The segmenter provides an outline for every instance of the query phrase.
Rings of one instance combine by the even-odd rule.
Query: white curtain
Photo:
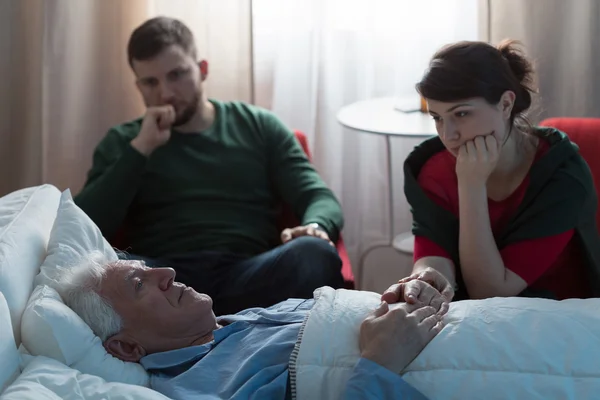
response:
[[[210,73],[207,88],[209,95],[226,100],[251,100],[250,3],[245,0],[45,0],[0,0],[0,123],[0,195],[28,186],[51,183],[62,189],[71,188],[74,193],[79,190],[91,165],[93,149],[111,126],[142,115],[144,107],[134,85],[134,78],[126,60],[126,45],[132,30],[149,17],[163,15],[181,18],[196,34],[200,55],[209,61]]]
[[[193,31],[198,51],[199,57],[207,60],[209,64],[209,79],[205,82],[208,95],[224,101],[231,100],[252,101],[252,95],[251,14],[250,0],[146,0],[148,7],[147,16],[164,15],[182,20]]]
[[[420,78],[431,56],[441,45],[458,40],[476,40],[480,35],[478,0],[376,0],[372,1],[326,0],[254,0],[253,9],[256,103],[273,109],[289,126],[306,131],[314,154],[314,161],[321,174],[340,198],[346,217],[344,237],[355,268],[364,249],[373,243],[388,241],[389,223],[394,223],[396,233],[410,230],[411,217],[403,192],[402,164],[408,152],[419,142],[413,139],[392,139],[394,188],[387,187],[387,172],[383,138],[342,128],[336,120],[336,113],[345,105],[361,100],[382,96],[415,96],[414,85]],[[361,283],[362,289],[381,290],[393,280],[405,275],[410,265],[410,258],[381,260],[376,258],[364,268],[367,273]],[[387,198],[388,190],[395,190],[395,221],[389,221]]]

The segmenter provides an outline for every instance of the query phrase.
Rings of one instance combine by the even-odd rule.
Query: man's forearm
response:
[[[404,381],[400,375],[394,373],[379,365],[367,359],[361,358],[356,365],[346,387],[343,398],[345,400],[389,399],[396,400],[428,400],[424,395]]]
[[[341,206],[330,191],[327,189],[321,193],[317,193],[308,205],[302,218],[302,224],[316,223],[323,229],[324,229],[334,243],[339,239],[339,233],[343,227],[344,221]]]
[[[138,190],[142,175],[145,170],[146,158],[130,146],[127,146],[118,160],[85,186],[81,192],[74,199],[76,203],[98,226],[106,238],[110,239],[117,231],[122,224],[129,208]]]

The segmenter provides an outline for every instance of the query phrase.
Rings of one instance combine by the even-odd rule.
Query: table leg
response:
[[[362,285],[364,269],[364,263],[368,255],[373,251],[379,248],[390,248],[390,244],[386,242],[387,243],[380,243],[372,244],[363,251],[359,261],[359,266],[357,276],[355,277],[356,283],[356,290],[362,290]]]
[[[393,243],[394,237],[394,225],[395,221],[394,216],[394,202],[393,198],[394,193],[393,186],[393,171],[392,154],[391,147],[390,134],[385,136],[386,143],[387,159],[388,181],[388,191],[389,213],[390,217],[389,234],[389,244]]]
[[[393,169],[392,155],[390,135],[385,135],[385,145],[387,156],[388,189],[388,204],[390,220],[389,231],[389,238],[387,243],[383,244],[374,244],[369,246],[362,254],[359,261],[358,270],[358,277],[357,288],[360,289],[360,285],[363,277],[364,262],[369,253],[378,248],[388,248],[393,245],[394,237],[394,206],[393,175],[392,173]]]

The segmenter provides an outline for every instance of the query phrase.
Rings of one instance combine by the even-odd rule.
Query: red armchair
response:
[[[554,127],[566,133],[572,141],[578,145],[580,149],[580,153],[589,165],[593,178],[595,187],[597,192],[600,185],[600,158],[597,156],[600,151],[600,118],[582,118],[560,117],[558,118],[550,118],[543,121],[539,124],[542,126]],[[600,212],[596,217],[598,227],[600,228]]]
[[[341,233],[336,246],[339,255],[342,261],[342,273],[344,280],[344,286],[348,289],[355,289],[355,281],[352,268],[350,262],[343,240]],[[288,207],[284,206],[282,212],[281,220],[279,226],[283,229],[298,226],[299,222],[298,219]],[[310,152],[306,136],[303,132],[296,130],[294,133],[306,154],[309,160],[311,160],[312,156]]]

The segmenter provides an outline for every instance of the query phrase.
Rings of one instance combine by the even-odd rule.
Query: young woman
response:
[[[429,112],[436,123],[438,137],[428,140],[414,150],[405,162],[405,193],[413,212],[415,241],[413,274],[404,280],[421,279],[429,281],[449,299],[477,299],[501,296],[530,296],[562,299],[574,297],[600,296],[600,240],[595,222],[597,198],[589,168],[565,134],[555,129],[530,126],[524,117],[532,102],[533,69],[516,42],[508,41],[496,47],[483,42],[462,42],[447,46],[435,54],[417,90],[427,101]],[[406,300],[410,302],[413,296],[405,293]]]

